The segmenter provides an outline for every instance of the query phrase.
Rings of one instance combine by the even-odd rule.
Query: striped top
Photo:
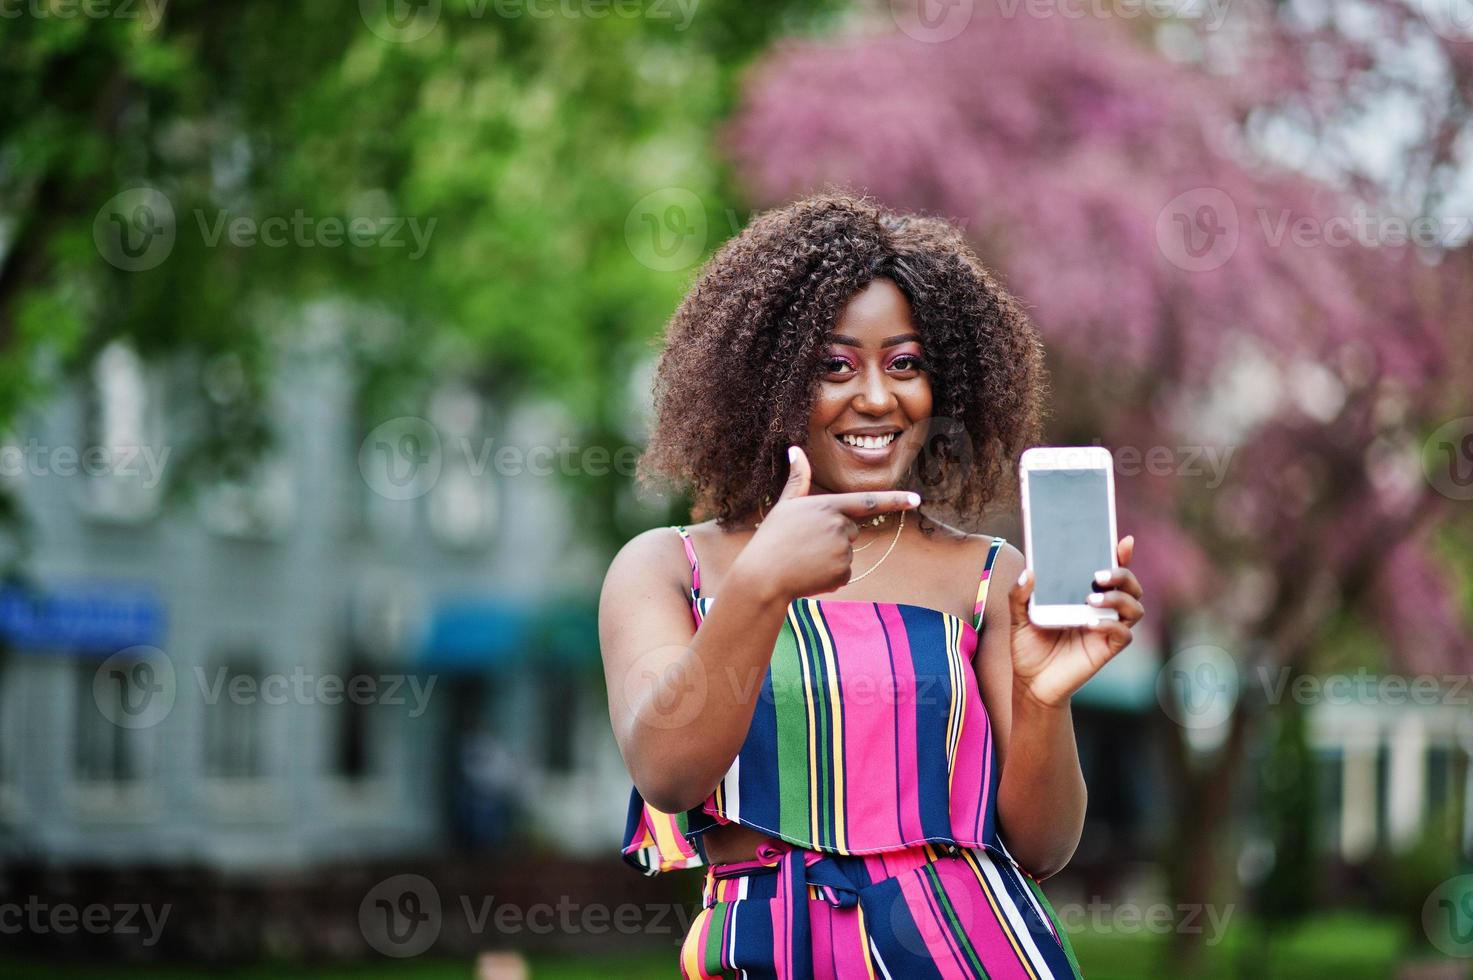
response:
[[[757,697],[753,720],[741,750],[716,789],[701,805],[676,815],[657,811],[632,790],[622,854],[628,863],[648,874],[706,864],[701,834],[715,826],[736,822],[803,848],[838,854],[866,854],[902,849],[926,842],[985,848],[1006,856],[996,828],[995,801],[998,778],[990,725],[973,670],[990,574],[1004,539],[996,538],[988,551],[971,623],[943,611],[913,604],[805,598],[792,602]],[[700,567],[686,529],[678,527],[692,571],[691,602],[697,628],[716,598],[700,594]]]

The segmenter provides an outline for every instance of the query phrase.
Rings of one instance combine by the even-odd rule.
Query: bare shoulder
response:
[[[605,593],[612,588],[624,590],[668,586],[682,589],[689,570],[680,536],[673,527],[656,527],[638,534],[621,548],[611,563],[605,579]]]
[[[966,533],[965,537],[969,550],[969,560],[974,560],[979,568],[985,561],[994,544],[1001,541],[989,573],[990,581],[997,583],[1007,582],[1010,588],[1026,566],[1024,556],[1014,544],[997,536],[980,533]],[[1000,601],[1006,603],[1006,589],[989,590],[989,607]],[[1004,599],[999,600],[996,595],[1000,591]]]
[[[994,542],[998,540],[996,536],[980,533],[968,532],[931,518],[926,518],[935,530],[927,537],[937,546],[955,550],[963,562],[981,564],[985,559]],[[1004,541],[997,560],[1000,564],[1009,553],[1021,559],[1021,554],[1009,543]]]

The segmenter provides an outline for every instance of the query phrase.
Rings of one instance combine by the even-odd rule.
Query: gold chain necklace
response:
[[[859,578],[869,574],[887,558],[897,542],[904,525],[905,514],[902,510],[897,530],[896,535],[886,553],[869,569],[864,572]],[[759,508],[759,519],[753,523],[754,530],[759,529],[765,517],[765,505],[770,504],[770,497],[765,497]],[[881,514],[871,519],[861,522],[865,525],[879,527],[887,520],[889,514]],[[851,549],[851,554],[857,554],[869,548],[880,540],[877,538],[860,547]],[[858,581],[858,577],[850,581]]]
[[[848,584],[852,584],[861,580],[877,569],[889,556],[898,542],[905,523],[905,511],[901,511],[896,533],[887,550],[876,563],[859,575],[851,578]]]

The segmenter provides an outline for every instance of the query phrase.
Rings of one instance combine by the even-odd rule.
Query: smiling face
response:
[[[807,448],[815,491],[844,492],[901,488],[925,436],[932,409],[932,390],[920,337],[912,321],[909,302],[892,280],[880,277],[852,297],[841,312],[827,342],[817,396],[809,418]]]

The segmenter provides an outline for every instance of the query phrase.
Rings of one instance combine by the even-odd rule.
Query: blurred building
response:
[[[328,329],[317,340],[283,359],[271,410],[281,439],[246,474],[199,485],[188,499],[166,502],[162,494],[198,424],[187,390],[224,400],[240,397],[241,377],[231,364],[157,366],[117,344],[101,352],[90,378],[33,415],[5,444],[0,469],[29,521],[28,582],[9,585],[0,596],[0,854],[7,866],[187,867],[224,872],[306,871],[339,861],[495,849],[513,835],[546,827],[570,851],[610,854],[621,826],[627,779],[608,732],[590,600],[600,561],[571,524],[558,477],[492,461],[480,448],[555,444],[560,420],[546,407],[497,407],[464,389],[443,388],[421,414],[370,428],[357,413],[353,381]]]

